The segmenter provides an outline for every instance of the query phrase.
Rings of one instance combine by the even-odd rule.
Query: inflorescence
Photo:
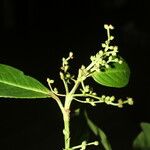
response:
[[[101,69],[104,69],[109,68],[112,63],[116,62],[120,64],[124,61],[118,56],[118,47],[115,45],[111,45],[111,42],[114,38],[114,36],[110,35],[110,31],[114,29],[115,28],[111,25],[104,25],[105,30],[106,28],[107,34],[107,40],[103,43],[102,44],[102,49],[95,55],[90,57],[91,62],[89,66],[85,67],[83,64],[79,70],[79,71],[77,79],[76,80],[73,74],[72,76],[69,72],[69,67],[70,69],[69,62],[72,58],[73,60],[73,54],[74,53],[70,52],[68,57],[66,58],[62,58],[62,65],[60,73],[60,77],[63,82],[66,92],[66,94],[58,94],[58,89],[56,88],[52,89],[52,84],[54,81],[49,79],[47,80],[51,90],[53,93],[59,96],[65,96],[70,92],[68,84],[72,81],[75,83],[78,82],[80,82],[81,90],[80,88],[81,93],[78,94],[74,93],[73,92],[72,98],[77,101],[83,103],[88,103],[92,105],[92,106],[96,106],[96,104],[101,103],[105,103],[109,105],[118,106],[116,107],[122,108],[124,104],[134,105],[133,104],[133,99],[129,97],[128,98],[124,100],[120,99],[116,100],[115,96],[107,96],[103,95],[101,96],[97,96],[96,92],[94,92],[90,85],[84,85],[84,83],[85,79],[89,77],[96,71],[101,71]],[[83,97],[86,99],[84,101],[79,98]]]

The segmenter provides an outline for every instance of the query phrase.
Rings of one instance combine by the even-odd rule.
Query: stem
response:
[[[64,124],[64,131],[63,129],[64,136],[65,150],[69,150],[70,146],[70,106],[72,99],[72,97],[69,92],[66,96],[64,110],[63,116]]]
[[[64,121],[64,131],[63,129],[64,136],[65,150],[69,150],[70,146],[70,114],[69,110],[65,110],[63,117]]]
[[[71,103],[73,99],[73,96],[76,90],[80,84],[81,82],[78,78],[74,86],[70,92],[70,93],[66,95],[65,106],[64,106],[66,110],[69,110],[70,108]]]
[[[86,70],[90,70],[95,64],[93,61],[87,68],[86,66]]]
[[[69,93],[68,85],[66,81],[65,82],[64,77],[62,80],[65,88],[66,94]]]
[[[78,79],[77,80],[74,86],[70,92],[70,93],[67,94],[66,97],[64,109],[63,116],[64,124],[64,128],[63,132],[64,134],[65,150],[69,150],[70,148],[70,106],[73,99],[73,95],[78,87],[81,81]]]
[[[87,146],[94,145],[98,145],[99,144],[98,141],[95,141],[90,143],[84,144]],[[73,150],[77,149],[82,148],[82,144],[77,146],[72,147],[72,150]]]
[[[64,128],[63,132],[64,136],[65,150],[69,150],[70,148],[70,107],[71,103],[74,98],[74,94],[79,86],[81,82],[82,84],[83,80],[86,80],[83,78],[87,78],[85,74],[83,76],[79,70],[79,73],[76,82],[75,80],[75,84],[70,92],[69,93],[68,86],[67,87],[66,82],[63,80],[66,91],[66,97],[65,101],[63,114]],[[92,68],[94,64],[92,62],[86,69],[86,70],[90,70],[90,68]]]
[[[103,102],[101,97],[95,96],[97,95],[85,94],[74,94],[74,97],[90,97],[98,100],[102,102]]]
[[[59,98],[58,97],[57,99],[55,99],[63,115],[64,111],[63,105]]]

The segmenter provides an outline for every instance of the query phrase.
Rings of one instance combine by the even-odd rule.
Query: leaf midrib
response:
[[[12,86],[20,88],[27,90],[29,90],[40,93],[48,95],[48,93],[40,90],[41,91],[34,89],[36,88],[30,88],[19,85],[14,84],[9,82],[4,81],[0,81],[0,83],[6,84]]]

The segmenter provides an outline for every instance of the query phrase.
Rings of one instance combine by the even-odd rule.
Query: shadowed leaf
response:
[[[91,121],[88,116],[86,112],[85,113],[85,117],[87,121],[87,123],[89,127],[95,135],[99,137],[100,141],[103,146],[105,150],[112,150],[111,147],[111,146],[104,132]]]
[[[94,72],[92,76],[95,81],[100,84],[105,86],[119,88],[126,86],[128,83],[129,82],[130,70],[127,63],[124,60],[122,64],[117,63],[113,63],[113,67],[110,67],[104,70],[105,71]]]
[[[150,150],[150,123],[141,123],[141,126],[142,130],[139,135],[138,135],[134,141],[133,146],[134,149],[139,150]]]

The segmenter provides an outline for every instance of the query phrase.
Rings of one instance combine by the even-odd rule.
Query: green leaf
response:
[[[141,126],[142,130],[136,138],[133,143],[133,148],[137,150],[150,150],[150,123],[141,123]]]
[[[0,64],[0,97],[9,98],[41,98],[52,97],[52,95],[51,91],[38,81],[35,79],[29,76],[24,75],[23,72],[17,69],[10,66],[4,65],[5,64]]]
[[[104,132],[91,121],[88,116],[86,112],[85,113],[85,117],[87,121],[87,123],[89,127],[95,135],[99,137],[100,141],[103,146],[105,150],[112,150],[111,146],[107,138],[107,137]]]
[[[92,76],[95,81],[100,84],[105,86],[119,88],[123,87],[127,85],[129,81],[130,71],[128,64],[123,60],[123,63],[121,64],[117,63],[113,63],[113,66],[110,67],[104,70],[105,71],[94,72]]]

